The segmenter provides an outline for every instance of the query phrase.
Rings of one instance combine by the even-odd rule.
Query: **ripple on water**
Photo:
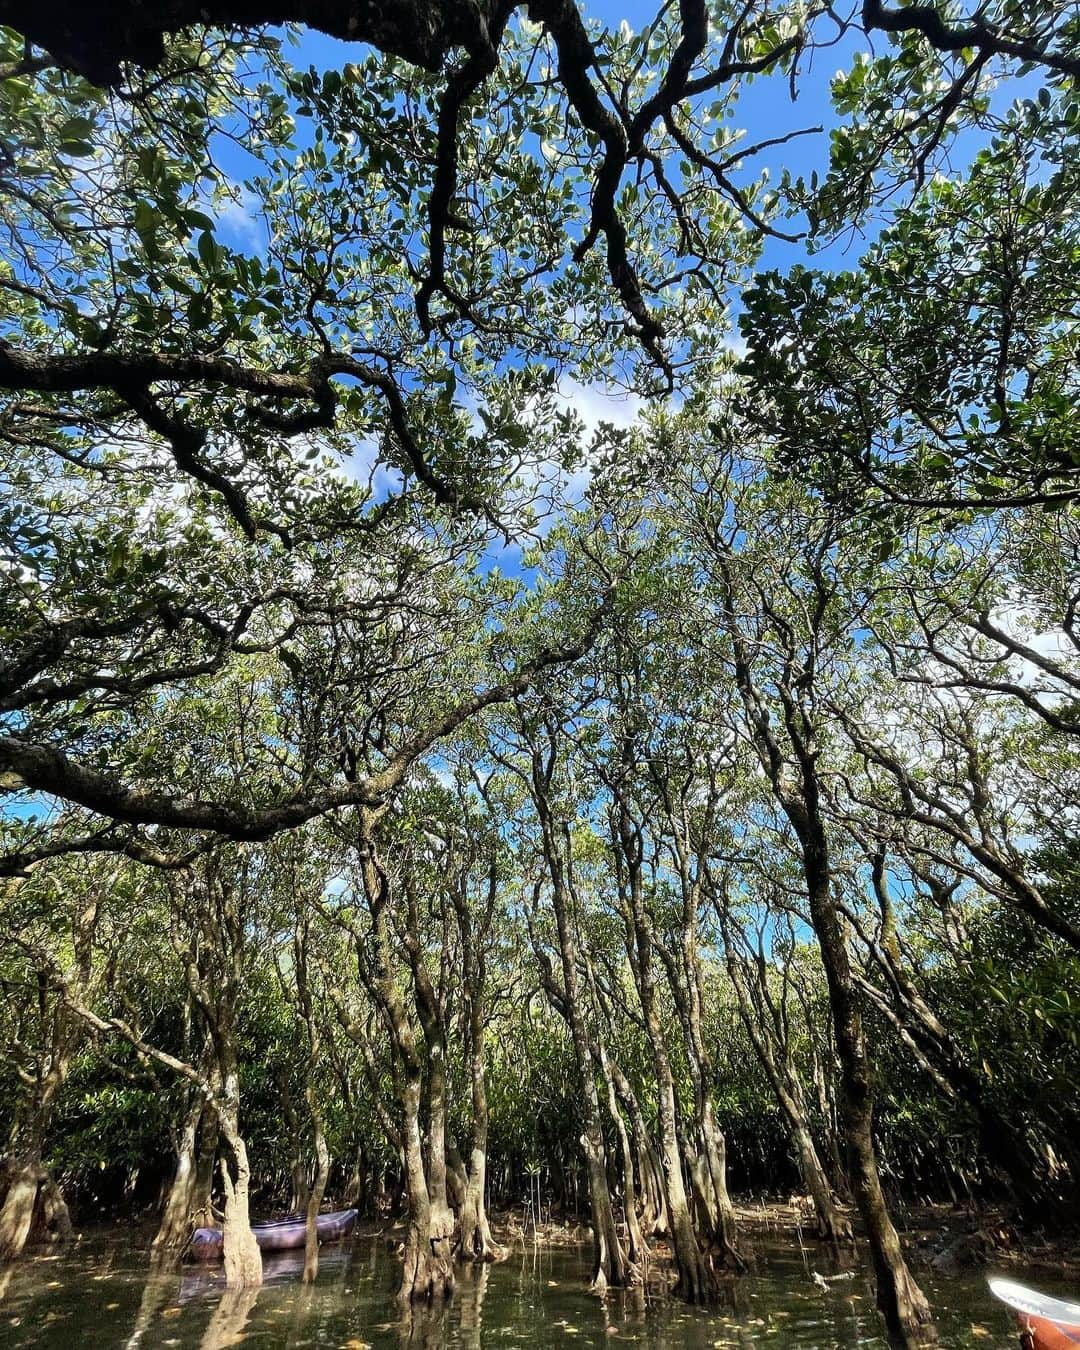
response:
[[[454,1301],[444,1310],[419,1309],[403,1322],[393,1296],[397,1265],[381,1241],[359,1238],[350,1250],[323,1249],[319,1279],[313,1288],[301,1285],[302,1254],[286,1253],[266,1261],[264,1287],[253,1291],[225,1291],[220,1271],[197,1268],[172,1277],[147,1277],[145,1254],[130,1251],[112,1235],[86,1237],[70,1254],[32,1259],[10,1271],[0,1285],[0,1346],[14,1350],[151,1350],[160,1346],[213,1350],[241,1344],[265,1350],[308,1346],[350,1350],[426,1350],[444,1346],[478,1350],[483,1345],[516,1350],[632,1344],[650,1350],[748,1350],[756,1345],[804,1350],[849,1350],[886,1346],[865,1275],[821,1291],[810,1282],[813,1259],[806,1267],[786,1249],[764,1250],[754,1274],[726,1283],[719,1308],[696,1310],[641,1290],[600,1300],[587,1293],[588,1253],[583,1249],[520,1249],[499,1266],[461,1269]],[[1003,1350],[1016,1344],[1008,1313],[992,1300],[980,1273],[924,1278],[936,1314],[941,1350]],[[1034,1275],[1029,1282],[1046,1286],[1046,1280]]]

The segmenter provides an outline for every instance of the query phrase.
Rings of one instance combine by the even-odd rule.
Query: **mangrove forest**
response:
[[[830,1347],[1007,1344],[983,1276],[1006,1267],[1075,1299],[1080,1277],[1080,12],[1078,0],[666,0],[619,9],[612,0],[0,0],[0,1342],[18,1345],[597,1345]]]

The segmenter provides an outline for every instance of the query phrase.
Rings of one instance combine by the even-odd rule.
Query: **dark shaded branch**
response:
[[[271,805],[258,806],[200,799],[161,789],[137,789],[104,772],[79,763],[54,746],[35,743],[17,736],[0,736],[0,771],[9,789],[15,782],[29,790],[50,794],[120,822],[210,832],[239,840],[259,841],[342,807],[379,808],[405,777],[412,765],[432,744],[451,733],[487,707],[511,701],[526,690],[543,670],[576,661],[590,649],[605,621],[612,598],[610,594],[592,616],[583,636],[575,642],[542,651],[510,676],[458,702],[409,736],[379,772]],[[7,857],[0,857],[0,876],[9,872]],[[18,871],[26,866],[21,854]]]
[[[165,37],[190,27],[207,25],[228,30],[299,22],[339,39],[366,43],[431,71],[437,71],[454,45],[467,42],[484,7],[483,0],[445,4],[422,0],[161,0],[151,5],[135,0],[0,0],[0,22],[18,30],[64,65],[99,85],[114,86],[121,82],[124,62],[145,69],[159,69],[166,57]]]
[[[920,32],[937,51],[956,52],[971,48],[988,57],[998,55],[1036,64],[1075,77],[1080,76],[1080,57],[1074,57],[1062,52],[1054,52],[1029,39],[1011,35],[977,17],[965,26],[948,26],[934,6],[926,4],[915,4],[903,8],[889,9],[879,0],[864,0],[862,11],[863,28],[868,32],[875,29],[891,33]]]

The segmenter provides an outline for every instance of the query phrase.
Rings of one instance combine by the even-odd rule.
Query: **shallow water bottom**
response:
[[[494,1267],[461,1268],[455,1299],[440,1311],[421,1309],[402,1320],[394,1295],[398,1264],[382,1239],[359,1237],[351,1248],[324,1248],[317,1284],[301,1285],[302,1254],[282,1254],[265,1262],[266,1284],[254,1291],[225,1292],[219,1272],[200,1269],[165,1278],[148,1279],[145,1255],[111,1235],[86,1237],[71,1251],[28,1260],[0,1277],[0,1346],[41,1350],[172,1347],[218,1350],[223,1347],[337,1347],[347,1350],[388,1347],[497,1347],[501,1350],[545,1350],[549,1347],[634,1345],[679,1350],[746,1350],[752,1346],[833,1350],[886,1345],[866,1274],[837,1282],[825,1293],[812,1283],[811,1271],[832,1269],[823,1258],[778,1246],[758,1248],[755,1272],[730,1283],[721,1306],[704,1311],[640,1291],[598,1298],[587,1293],[588,1250],[525,1246]],[[933,1305],[941,1349],[1015,1347],[1018,1341],[1008,1312],[988,1294],[985,1272],[948,1277],[919,1275]],[[1045,1278],[1029,1281],[1047,1288]]]

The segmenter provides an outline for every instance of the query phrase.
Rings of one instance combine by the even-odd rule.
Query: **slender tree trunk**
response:
[[[821,1238],[835,1243],[852,1238],[851,1224],[834,1202],[829,1183],[805,1118],[796,1110],[789,1119],[792,1140],[801,1177],[812,1198],[815,1210],[817,1235]]]
[[[622,1164],[624,1221],[626,1230],[628,1259],[637,1267],[647,1253],[641,1230],[634,1178],[633,1154],[630,1136],[618,1104],[613,1073],[604,1046],[599,1044],[599,1060],[607,1091],[609,1113],[615,1124],[619,1138]]]
[[[400,1144],[408,1209],[408,1220],[399,1300],[405,1305],[425,1301],[439,1304],[450,1296],[455,1285],[449,1232],[444,1233],[445,1221],[440,1219],[439,1232],[434,1229],[432,1195],[426,1173],[420,1126],[421,1092],[425,1065],[417,1046],[417,1039],[401,995],[392,950],[387,913],[391,893],[390,882],[378,854],[374,832],[381,812],[367,809],[360,812],[359,851],[363,884],[372,920],[375,953],[373,966],[368,966],[363,945],[358,942],[357,952],[368,990],[380,1008],[390,1029],[401,1121]],[[433,1155],[442,1166],[441,1201],[448,1213],[445,1192],[445,1115],[437,1128],[443,1131]],[[418,994],[425,973],[421,962],[414,965]],[[432,1093],[433,1113],[438,1111],[439,1088]]]
[[[645,1237],[665,1236],[668,1231],[665,1202],[660,1164],[648,1132],[636,1094],[616,1062],[609,1059],[608,1063],[618,1098],[625,1109],[630,1122],[631,1137],[637,1162],[637,1171],[642,1212],[642,1225]]]
[[[700,1246],[692,1219],[681,1166],[682,1153],[678,1136],[674,1080],[666,1044],[666,1034],[657,1005],[652,930],[645,910],[641,879],[642,849],[640,836],[623,801],[617,798],[613,839],[620,863],[619,878],[625,904],[633,971],[646,1030],[657,1091],[662,1172],[671,1239],[678,1276],[675,1293],[690,1303],[706,1303],[714,1297],[717,1288],[714,1274]]]
[[[811,822],[805,823],[801,838],[812,921],[819,940],[828,986],[843,1087],[842,1118],[854,1193],[869,1242],[876,1277],[878,1305],[892,1339],[905,1347],[924,1343],[931,1320],[928,1302],[908,1269],[898,1235],[890,1217],[883,1194],[872,1135],[873,1100],[872,1081],[861,1017],[858,1008],[846,940],[829,889],[829,863],[824,833]]]
[[[665,1237],[670,1232],[661,1166],[658,1154],[652,1142],[647,1136],[643,1136],[637,1150],[639,1175],[642,1179],[643,1210],[644,1230],[648,1237]]]
[[[580,1140],[585,1159],[594,1242],[594,1267],[592,1290],[602,1294],[609,1285],[621,1285],[630,1281],[626,1257],[618,1231],[608,1183],[606,1150],[596,1122],[590,1121],[586,1125]]]
[[[290,1170],[290,1196],[288,1210],[290,1214],[298,1214],[306,1211],[311,1191],[311,1179],[309,1175],[307,1162],[298,1151],[297,1156],[293,1160]]]
[[[826,1081],[824,1069],[815,1050],[813,1082],[831,1170],[830,1180],[833,1191],[844,1204],[850,1203],[852,1196],[850,1180],[843,1154],[835,1092]]]
[[[192,1232],[192,1216],[198,1180],[198,1134],[205,1107],[204,1099],[196,1095],[189,1104],[176,1139],[176,1163],[173,1177],[162,1213],[158,1229],[151,1245],[152,1261],[155,1268],[164,1269],[179,1262],[180,1255]]]
[[[719,1250],[719,1257],[724,1264],[742,1268],[745,1264],[737,1249],[735,1230],[735,1212],[727,1186],[726,1169],[726,1140],[716,1121],[711,1100],[702,1084],[698,1126],[701,1144],[700,1163],[700,1183],[705,1193],[710,1235]]]
[[[753,657],[744,642],[737,617],[732,579],[725,560],[721,560],[726,609],[733,648],[736,680],[758,753],[776,798],[798,839],[810,913],[825,971],[842,1085],[841,1111],[855,1197],[866,1230],[876,1276],[877,1300],[891,1340],[905,1347],[916,1346],[933,1334],[929,1306],[908,1268],[883,1195],[872,1135],[873,1101],[872,1079],[846,939],[830,889],[832,879],[827,835],[823,815],[813,714],[808,707],[814,663],[796,650],[789,626],[777,625],[777,640],[788,644],[787,656],[805,671],[797,683],[775,682],[787,750],[781,748],[776,728],[753,681]],[[815,611],[821,623],[829,590],[819,578],[821,604]]]
[[[651,960],[641,965],[641,944],[635,969],[658,1094],[658,1120],[660,1151],[660,1170],[668,1228],[677,1274],[675,1294],[688,1302],[702,1304],[710,1302],[717,1292],[715,1273],[701,1245],[684,1179],[683,1160],[689,1156],[680,1126],[672,1072],[655,1003]]]
[[[788,1048],[770,1028],[766,1015],[759,1016],[751,1000],[743,969],[737,956],[729,950],[727,965],[736,994],[742,1020],[758,1059],[766,1074],[788,1125],[801,1177],[814,1202],[818,1237],[835,1242],[852,1237],[851,1225],[835,1204],[831,1189],[809,1127],[802,1085]]]
[[[321,1111],[318,1106],[315,1088],[309,1084],[307,1091],[309,1110],[312,1119],[316,1165],[313,1181],[307,1199],[306,1214],[305,1255],[303,1283],[313,1283],[317,1277],[319,1261],[319,1247],[317,1229],[317,1220],[329,1176],[330,1158],[324,1131]]]
[[[302,1137],[301,1123],[287,1082],[283,1078],[280,1082],[279,1097],[283,1116],[288,1127],[291,1159],[289,1168],[290,1188],[288,1211],[291,1215],[306,1211],[310,1187]]]
[[[583,1096],[582,1104],[583,1130],[580,1142],[585,1156],[594,1244],[592,1289],[600,1294],[609,1286],[622,1286],[632,1281],[632,1273],[617,1230],[607,1177],[607,1159],[602,1130],[599,1103],[590,1049],[581,1007],[575,945],[566,911],[566,895],[561,886],[556,884],[553,891],[558,897],[555,904],[566,995],[566,1008]],[[577,1202],[575,1183],[575,1207]]]
[[[345,1188],[343,1198],[346,1207],[354,1207],[365,1211],[368,1201],[368,1183],[369,1171],[363,1141],[356,1146],[353,1163]]]
[[[1046,1219],[1062,1206],[1062,1196],[1057,1192],[1047,1160],[1029,1144],[1022,1128],[1001,1114],[989,1096],[986,1078],[972,1063],[967,1053],[923,997],[904,961],[886,867],[888,859],[883,845],[873,853],[871,874],[881,918],[879,941],[869,943],[871,954],[885,977],[892,1001],[867,979],[858,979],[858,988],[869,996],[913,1049],[936,1084],[965,1103],[978,1120],[982,1150],[1005,1180],[1021,1209]]]
[[[711,1301],[716,1292],[715,1277],[704,1256],[693,1224],[681,1166],[681,1153],[676,1124],[676,1111],[673,1080],[665,1051],[654,1042],[653,1049],[654,1071],[658,1077],[661,1157],[670,1231],[678,1277],[676,1288],[677,1295],[689,1302],[703,1304]],[[650,1039],[662,1034],[657,1026],[650,1028]]]
[[[572,896],[559,834],[551,813],[548,793],[555,760],[556,737],[549,727],[550,749],[547,761],[536,744],[532,746],[534,799],[541,824],[544,854],[550,876],[563,982],[557,1005],[569,1026],[580,1090],[583,1131],[580,1141],[585,1156],[594,1246],[592,1289],[601,1294],[610,1286],[619,1287],[634,1283],[637,1274],[627,1259],[616,1226],[607,1175],[607,1161],[590,1041],[585,1021],[576,942],[571,920]],[[555,992],[550,968],[546,982],[550,998]],[[577,1207],[576,1167],[574,1171],[574,1203]]]
[[[459,1258],[485,1263],[501,1259],[504,1253],[493,1240],[486,1211],[487,1151],[489,1115],[485,1076],[485,1020],[486,964],[482,937],[491,921],[498,889],[498,871],[493,862],[489,878],[487,920],[478,937],[464,890],[452,888],[451,894],[457,916],[463,951],[464,996],[468,1017],[468,1055],[472,1112],[472,1135],[469,1163],[460,1215]]]
[[[698,947],[698,916],[703,892],[701,884],[707,872],[707,845],[693,842],[687,798],[683,792],[675,792],[666,772],[657,772],[655,766],[650,769],[666,820],[682,898],[680,960],[662,944],[655,951],[667,973],[669,987],[684,1033],[688,1067],[694,1092],[699,1152],[693,1156],[691,1170],[702,1232],[707,1238],[713,1255],[723,1265],[741,1269],[746,1266],[737,1248],[735,1214],[726,1183],[726,1140],[716,1120],[710,1095],[711,1059],[702,1031],[701,965]],[[629,886],[640,888],[641,847],[638,827],[631,827],[630,813],[620,787],[616,792],[621,816],[621,837],[630,871]],[[699,829],[705,839],[710,837],[716,793],[708,792]],[[628,741],[623,761],[627,768],[633,760],[633,752]]]
[[[459,1249],[460,1257],[478,1262],[492,1262],[501,1258],[503,1252],[491,1234],[486,1208],[488,1111],[482,1064],[475,1056],[472,1068],[473,1084],[473,1133],[465,1193],[461,1211]]]

